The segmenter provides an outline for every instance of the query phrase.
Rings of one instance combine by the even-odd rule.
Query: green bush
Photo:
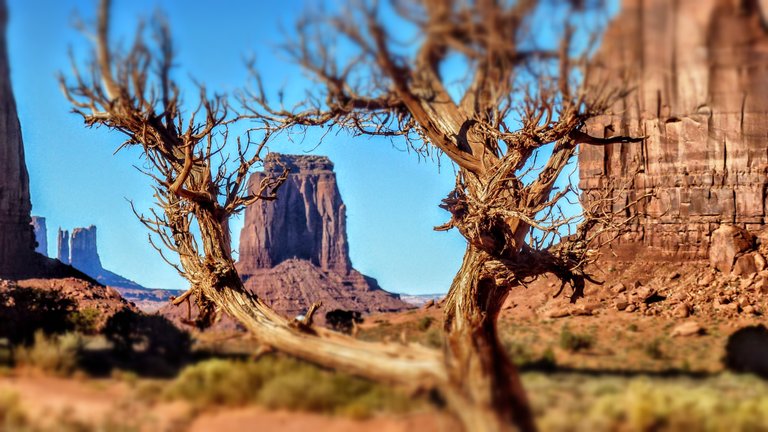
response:
[[[364,417],[378,411],[402,412],[412,408],[413,403],[400,393],[369,381],[321,369],[306,363],[278,356],[266,356],[255,361],[209,360],[185,368],[165,392],[166,398],[187,400],[199,406],[216,405],[243,405],[249,403],[258,403],[270,408],[344,414],[356,417]]]
[[[74,327],[74,330],[83,334],[93,335],[99,332],[99,324],[101,320],[101,313],[98,309],[89,307],[73,312],[69,316],[69,320]]]
[[[417,326],[419,330],[424,331],[428,330],[432,325],[434,320],[432,317],[426,316],[422,318],[418,322]]]
[[[559,340],[559,344],[562,349],[572,352],[577,352],[590,349],[594,345],[595,339],[592,334],[584,333],[576,333],[571,331],[569,327],[566,324],[562,329]]]
[[[84,344],[81,335],[74,333],[66,333],[62,335],[46,336],[44,332],[40,330],[34,334],[34,344],[28,347],[19,348],[15,354],[16,364],[34,367],[44,371],[66,376],[72,374],[78,367],[83,352]]]
[[[662,348],[662,340],[659,338],[655,338],[650,342],[644,345],[643,349],[647,356],[653,359],[658,360],[663,359],[664,355]]]

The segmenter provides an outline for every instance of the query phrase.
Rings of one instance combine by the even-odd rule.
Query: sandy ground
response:
[[[434,432],[451,430],[447,420],[433,414],[417,414],[397,418],[381,417],[359,420],[308,413],[279,411],[270,411],[256,406],[220,409],[198,413],[188,405],[181,402],[153,404],[143,403],[135,398],[130,387],[126,384],[114,380],[68,379],[45,376],[38,373],[21,371],[17,374],[0,378],[0,394],[12,393],[18,396],[22,409],[39,425],[58,431],[62,419],[105,427],[109,431],[111,425],[132,425],[143,431],[181,432],[240,431],[321,432],[325,431],[342,432],[372,431],[381,432]]]

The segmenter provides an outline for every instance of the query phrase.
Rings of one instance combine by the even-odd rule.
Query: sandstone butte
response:
[[[755,0],[624,0],[620,13],[608,28],[598,53],[597,78],[621,86],[620,77],[626,77],[626,87],[632,91],[615,104],[610,112],[589,124],[590,133],[596,136],[627,135],[648,137],[640,144],[616,144],[604,147],[582,146],[579,158],[581,188],[586,202],[606,192],[616,198],[614,207],[618,210],[636,201],[620,218],[635,216],[629,228],[613,245],[620,258],[635,257],[639,252],[645,259],[674,260],[702,259],[707,257],[712,233],[723,223],[758,232],[765,223],[768,162],[768,30],[767,23],[768,2]]]
[[[333,164],[327,157],[270,153],[265,159],[263,172],[254,173],[249,180],[250,191],[256,189],[265,177],[279,175],[285,167],[291,171],[287,180],[279,190],[277,200],[257,202],[246,209],[244,226],[240,238],[238,269],[246,287],[270,303],[275,310],[288,316],[303,314],[314,302],[323,302],[320,316],[329,310],[340,309],[367,312],[394,311],[409,307],[397,295],[382,290],[375,279],[363,275],[352,267],[346,230],[346,207],[339,192]]]

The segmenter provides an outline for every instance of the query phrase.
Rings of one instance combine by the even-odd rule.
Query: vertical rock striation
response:
[[[23,145],[20,126],[10,80],[10,75],[6,41],[7,9],[5,0],[0,0],[0,277],[14,277],[28,272],[33,260],[35,245],[34,233],[31,224],[31,203],[29,189],[29,180],[25,162]]]
[[[624,0],[621,11],[606,33],[597,57],[614,82],[620,84],[619,77],[626,77],[631,93],[614,105],[612,112],[589,123],[590,133],[597,136],[628,135],[648,137],[641,144],[617,144],[604,147],[582,146],[580,154],[580,186],[587,200],[608,190],[618,199],[614,207],[618,210],[639,199],[622,217],[637,216],[628,233],[616,241],[617,250],[627,255],[642,251],[648,256],[663,259],[706,259],[712,232],[723,222],[753,230],[765,224],[768,162],[768,29],[759,0]]]
[[[256,191],[264,178],[277,176],[286,168],[290,170],[288,178],[278,192],[278,199],[274,201],[259,201],[245,209],[245,225],[241,233],[238,269],[246,287],[267,301],[275,310],[289,316],[303,313],[311,304],[322,301],[323,313],[336,308],[365,312],[399,310],[409,307],[398,296],[382,290],[374,279],[364,276],[353,268],[349,256],[346,229],[346,207],[341,199],[332,163],[327,157],[284,155],[272,153],[266,157],[263,172],[253,174],[249,181],[249,190]]]
[[[246,209],[245,226],[241,234],[240,247],[240,258],[244,270],[271,268],[286,260],[294,258],[306,260],[324,271],[333,271],[342,275],[348,274],[352,268],[348,253],[346,233],[346,208],[340,196],[332,163],[326,156],[294,156],[271,153],[266,160],[264,173],[255,173],[249,180],[249,190],[257,189],[261,181],[268,175],[278,174],[285,167],[291,172],[285,184],[280,188],[278,201],[259,201]]]
[[[40,254],[47,257],[48,255],[47,230],[46,221],[45,217],[36,216],[32,216],[32,224],[34,232],[35,240],[37,245],[35,251]]]

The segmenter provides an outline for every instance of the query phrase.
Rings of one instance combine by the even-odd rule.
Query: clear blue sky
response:
[[[85,129],[80,118],[71,113],[55,79],[57,71],[69,71],[67,51],[70,46],[79,54],[85,53],[84,39],[71,27],[75,12],[87,19],[92,17],[96,0],[9,0],[10,21],[8,35],[13,85],[22,126],[31,181],[33,214],[47,217],[49,256],[55,253],[57,229],[97,224],[100,256],[105,267],[148,287],[185,288],[186,284],[148,245],[146,232],[133,215],[125,198],[134,200],[141,209],[149,206],[151,194],[147,180],[131,166],[138,161],[136,152],[112,154],[122,137],[109,131]],[[382,141],[336,136],[328,138],[314,153],[328,155],[335,162],[341,194],[348,208],[348,232],[352,262],[357,269],[378,279],[382,287],[393,292],[429,293],[446,291],[459,266],[465,243],[458,233],[434,233],[431,228],[446,221],[448,214],[436,206],[454,185],[453,167],[420,160]],[[293,83],[304,85],[300,71],[284,61],[275,48],[302,8],[303,1],[262,2],[235,0],[216,2],[197,0],[114,0],[114,32],[129,38],[139,17],[149,18],[158,7],[168,14],[179,53],[177,74],[181,77],[191,76],[206,83],[211,90],[230,92],[246,83],[247,75],[242,59],[254,53],[268,86],[274,88]],[[286,143],[273,145],[271,149],[299,154],[312,148],[316,141],[310,138],[303,145]],[[238,239],[243,219],[233,220],[233,238]]]
[[[139,161],[135,150],[112,155],[122,138],[119,134],[84,128],[81,119],[72,113],[54,78],[59,71],[69,72],[67,52],[70,47],[81,57],[89,48],[72,24],[75,15],[91,21],[97,0],[8,0],[10,17],[8,35],[12,80],[23,130],[31,182],[33,214],[47,217],[49,255],[55,254],[57,228],[98,225],[100,260],[105,267],[148,287],[185,288],[187,283],[162,261],[147,242],[147,232],[132,213],[126,199],[132,199],[141,210],[151,205],[149,181],[131,166]],[[444,223],[449,215],[437,206],[454,185],[453,167],[445,160],[441,169],[436,162],[421,160],[386,141],[342,136],[330,136],[312,153],[328,155],[335,162],[340,190],[348,210],[348,233],[352,263],[357,269],[378,279],[382,287],[393,292],[420,293],[445,292],[459,266],[466,242],[457,232],[433,232],[432,227]],[[289,94],[308,85],[301,71],[280,54],[277,47],[305,6],[318,4],[312,0],[286,0],[279,2],[243,0],[113,0],[113,31],[115,38],[129,42],[139,18],[149,18],[159,9],[169,17],[178,53],[176,76],[186,83],[191,77],[207,84],[209,90],[229,93],[245,84],[248,78],[243,59],[254,55],[269,91],[287,86]],[[303,144],[281,142],[270,147],[277,152],[300,153],[314,149],[318,135],[310,135]],[[235,251],[243,219],[239,218],[232,222]]]

